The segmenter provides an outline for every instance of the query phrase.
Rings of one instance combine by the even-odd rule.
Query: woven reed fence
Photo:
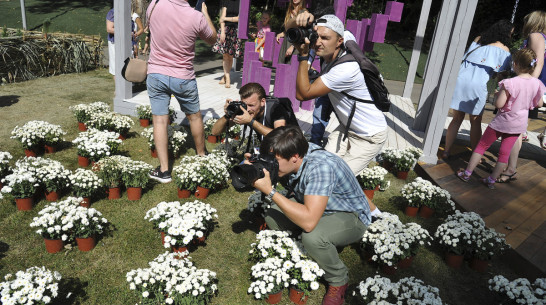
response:
[[[34,32],[24,31],[21,36],[0,37],[0,81],[9,83],[28,80],[36,78],[68,73],[77,73],[92,70],[98,67],[101,63],[102,43],[102,38],[98,35],[84,35],[59,33],[45,34],[38,32]],[[16,33],[12,29],[11,34]]]

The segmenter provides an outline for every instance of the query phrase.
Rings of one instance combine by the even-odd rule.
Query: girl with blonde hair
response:
[[[288,8],[285,17],[284,21],[283,26],[286,32],[286,26],[289,20],[295,17],[299,14],[303,12],[307,12],[306,5],[306,0],[290,0]],[[287,39],[284,39],[280,49],[278,63],[287,63],[292,55],[297,55],[297,50],[294,49],[294,46],[289,43]],[[283,31],[276,36],[277,43],[279,43],[280,38],[285,38],[285,32]]]

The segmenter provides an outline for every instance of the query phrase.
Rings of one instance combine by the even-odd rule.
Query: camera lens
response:
[[[303,43],[304,41],[305,36],[305,32],[303,29],[299,28],[292,28],[287,30],[287,38],[290,43]]]

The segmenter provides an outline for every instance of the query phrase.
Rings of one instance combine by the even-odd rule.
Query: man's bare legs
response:
[[[193,114],[185,114],[190,123],[190,128],[195,145],[196,153],[204,157],[205,153],[204,129],[202,116],[200,111]]]

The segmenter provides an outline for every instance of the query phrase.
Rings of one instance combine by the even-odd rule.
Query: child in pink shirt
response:
[[[462,180],[466,182],[470,179],[472,172],[478,164],[485,151],[501,136],[501,143],[498,160],[493,171],[489,177],[482,179],[482,182],[491,189],[494,189],[494,184],[502,171],[506,168],[511,149],[520,134],[526,131],[528,123],[527,117],[530,109],[537,107],[542,107],[543,103],[542,97],[546,89],[540,80],[531,76],[536,64],[536,55],[534,51],[530,49],[523,49],[516,52],[513,57],[513,69],[517,76],[513,78],[502,80],[499,84],[500,90],[495,102],[495,105],[499,110],[496,116],[491,122],[485,131],[480,140],[471,157],[466,170],[461,169],[457,172],[457,176]]]
[[[256,24],[258,31],[256,36],[255,45],[255,51],[260,53],[260,58],[264,57],[263,56],[263,48],[265,40],[265,37],[266,33],[271,31],[271,29],[269,23],[270,19],[270,15],[268,11],[264,11],[261,17],[261,21],[258,21]]]

